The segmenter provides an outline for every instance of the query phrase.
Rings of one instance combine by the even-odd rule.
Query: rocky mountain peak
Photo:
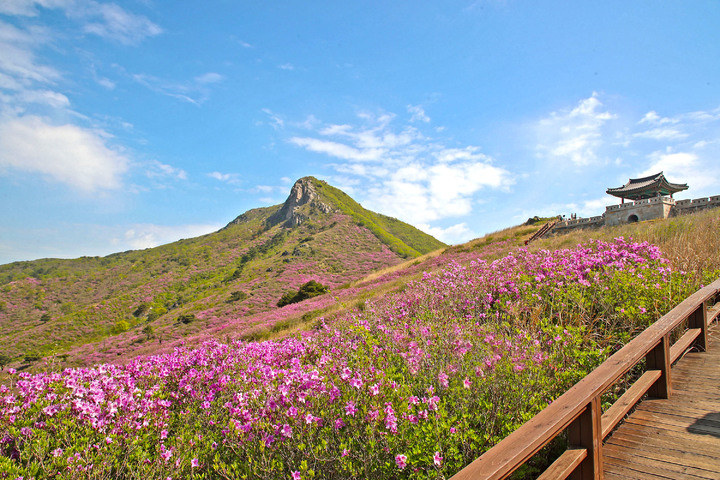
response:
[[[320,201],[316,185],[318,180],[313,177],[303,177],[295,182],[287,199],[279,211],[267,220],[272,225],[285,222],[286,226],[291,227],[300,225],[307,217],[300,211],[302,206],[310,204],[317,207],[326,214],[333,210],[331,206]]]
[[[315,185],[315,179],[312,177],[303,177],[295,182],[292,188],[289,196],[284,205],[284,208],[294,208],[311,202],[317,197],[317,193]]]

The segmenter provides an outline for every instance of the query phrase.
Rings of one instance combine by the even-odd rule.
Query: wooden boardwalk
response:
[[[602,450],[604,473],[607,480],[633,479],[638,480],[654,479],[691,480],[711,479],[720,480],[720,327],[716,322],[708,331],[708,352],[688,353],[672,368],[672,393],[669,399],[647,399],[641,402],[633,413],[606,440]]]
[[[537,480],[556,480],[570,478],[574,480],[720,479],[720,325],[720,278],[691,295],[643,331],[532,418],[453,476],[451,480],[504,480],[563,432],[567,432],[568,448],[539,476]],[[601,396],[636,365],[644,365],[644,373],[608,408],[602,412]],[[646,395],[651,399],[637,403]]]

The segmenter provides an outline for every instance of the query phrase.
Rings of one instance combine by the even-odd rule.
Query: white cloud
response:
[[[60,93],[48,90],[24,90],[15,98],[22,103],[28,103],[43,104],[55,108],[66,108],[70,106],[70,101],[66,96]]]
[[[21,30],[14,26],[0,20],[0,71],[5,79],[3,83],[5,87],[14,90],[20,90],[28,87],[34,82],[51,83],[61,77],[56,69],[38,62],[35,55],[34,50],[38,45],[42,45],[48,41],[48,35],[46,31],[40,28],[34,28],[27,30]]]
[[[634,137],[643,138],[662,141],[673,140],[681,140],[687,138],[688,134],[681,131],[675,128],[656,128],[640,132],[634,134]]]
[[[358,149],[348,145],[341,143],[308,137],[291,137],[290,142],[298,146],[303,147],[313,152],[326,154],[333,157],[346,160],[366,161],[373,160],[378,160],[386,152],[381,149]]]
[[[276,130],[281,130],[284,126],[284,121],[281,116],[276,114],[269,109],[265,108],[261,110],[270,118],[270,123],[272,127]]]
[[[127,227],[123,236],[114,238],[112,243],[119,246],[126,245],[133,249],[141,249],[150,248],[175,241],[184,238],[191,238],[211,233],[220,229],[223,225],[211,224],[194,224],[186,225],[168,226],[149,224],[138,224]]]
[[[15,170],[41,175],[50,180],[66,184],[80,191],[89,192],[120,188],[123,184],[123,177],[128,167],[128,160],[124,155],[108,146],[106,142],[108,136],[105,132],[87,129],[72,125],[53,125],[43,118],[34,115],[6,120],[0,123],[0,166],[5,170]]]
[[[150,178],[170,178],[178,180],[187,180],[187,172],[183,169],[164,164],[158,161],[153,161],[147,166],[146,175]]]
[[[193,96],[198,91],[194,82],[190,84],[186,84],[170,82],[152,75],[144,74],[134,74],[130,77],[139,84],[144,86],[152,91],[196,105],[200,105],[201,101]]]
[[[284,63],[286,64],[277,65],[279,69],[291,71],[295,69],[295,68],[292,64],[288,63]]]
[[[698,111],[682,113],[672,117],[661,117],[657,112],[653,111],[648,112],[637,124],[643,126],[648,125],[650,128],[633,133],[633,138],[644,138],[668,143],[681,141],[703,133],[706,128],[712,128],[712,125],[720,119],[720,108],[709,111]],[[713,136],[717,132],[712,132]]]
[[[109,90],[113,90],[116,86],[115,82],[107,78],[103,77],[99,77],[96,81],[100,85]]]
[[[69,17],[81,22],[83,31],[128,45],[136,45],[148,37],[158,35],[163,32],[162,28],[151,21],[147,17],[129,12],[115,3],[102,3],[92,0],[0,0],[0,13],[15,16],[39,16],[41,12],[40,8],[47,9],[58,9],[64,11]]]
[[[580,203],[569,203],[561,205],[554,204],[550,206],[548,215],[564,214],[570,219],[570,214],[577,214],[578,218],[584,218],[598,216],[602,215],[608,205],[616,203],[615,199],[605,196],[605,197],[581,201]]]
[[[209,72],[185,81],[172,81],[152,75],[142,73],[129,75],[132,80],[154,92],[198,106],[200,106],[210,98],[212,85],[216,84],[224,80],[224,76],[213,72]]]
[[[598,151],[602,144],[602,127],[610,120],[617,117],[606,111],[601,111],[603,106],[597,93],[593,93],[591,97],[580,101],[576,107],[569,111],[552,112],[548,117],[540,121],[537,128],[539,140],[536,148],[541,156],[560,161],[568,161],[575,165],[582,166],[598,162]]]
[[[449,217],[461,217],[471,213],[479,191],[486,189],[507,190],[514,182],[513,176],[505,169],[494,165],[490,157],[481,153],[478,146],[449,147],[423,135],[417,128],[407,125],[394,127],[395,115],[386,113],[375,115],[363,113],[358,116],[361,124],[357,126],[349,124],[311,125],[315,135],[290,137],[289,142],[311,152],[324,154],[337,160],[328,165],[339,173],[345,184],[352,185],[360,200],[369,208],[394,216],[411,223],[427,223]]]
[[[669,182],[678,183],[686,183],[694,189],[702,190],[713,185],[717,185],[717,179],[718,167],[709,168],[700,161],[700,157],[696,154],[691,152],[675,152],[670,149],[663,151],[658,151],[651,153],[648,157],[651,162],[645,171],[639,172],[638,177],[646,176],[658,173],[662,171]]]
[[[217,180],[223,182],[233,185],[239,184],[241,182],[239,174],[235,173],[223,173],[215,171],[208,174],[209,177]]]
[[[206,84],[217,83],[222,81],[226,78],[222,75],[214,72],[209,72],[195,78],[195,81],[200,84]]]
[[[29,16],[37,16],[39,12],[37,7],[50,8],[67,8],[71,6],[75,3],[75,0],[0,0],[0,13],[8,15]]]
[[[437,227],[433,227],[427,224],[421,224],[417,225],[417,228],[429,234],[447,244],[454,244],[463,243],[477,237],[478,235],[469,229],[466,223],[462,222],[445,228]]]
[[[70,14],[89,19],[83,27],[85,32],[94,34],[104,38],[114,40],[127,45],[136,45],[142,42],[145,38],[158,35],[163,32],[162,28],[143,16],[128,12],[116,4],[112,3],[106,3],[88,2],[85,7],[71,12]]]
[[[417,106],[409,105],[406,107],[408,112],[412,115],[410,121],[412,122],[421,121],[419,122],[429,123],[431,118],[427,116],[422,106],[418,105]]]
[[[389,174],[389,178],[385,180],[380,179],[380,187],[370,188],[367,202],[370,208],[392,215],[414,224],[425,223],[450,217],[462,217],[470,214],[476,200],[474,196],[484,189],[507,189],[514,181],[508,171],[490,164],[472,161],[452,164],[440,163],[431,165],[419,163],[404,166]]]
[[[660,117],[658,113],[654,111],[649,111],[651,112],[646,113],[642,119],[637,123],[642,124],[646,123],[656,125],[662,125],[670,123],[677,123],[677,121],[667,118]]]
[[[490,160],[489,157],[479,153],[480,148],[475,146],[469,146],[462,148],[447,148],[435,153],[435,157],[442,163],[448,163],[460,160],[465,160],[486,161]]]
[[[90,123],[89,118],[71,109],[71,99],[54,88],[64,80],[60,72],[52,66],[44,64],[39,56],[45,46],[56,47],[57,40],[67,40],[66,36],[55,32],[53,23],[43,18],[32,22],[18,22],[19,27],[0,20],[0,166],[2,173],[21,172],[40,175],[47,180],[66,184],[72,188],[87,193],[123,188],[125,175],[131,162],[121,149],[110,145],[111,135],[101,128],[76,125],[67,119],[73,119]],[[101,3],[91,0],[0,0],[0,14],[40,17],[48,9],[59,10],[72,20],[80,24],[78,31],[85,31],[133,45],[147,36],[160,33],[160,29],[144,17],[129,13],[113,3]],[[160,164],[154,167],[158,174],[184,175],[183,171],[169,172],[166,166]],[[98,79],[91,67],[96,79],[108,89],[115,85],[107,79]],[[56,48],[71,50],[64,44]]]

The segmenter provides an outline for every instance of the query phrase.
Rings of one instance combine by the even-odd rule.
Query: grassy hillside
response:
[[[523,423],[696,288],[716,276],[720,245],[711,237],[720,225],[720,210],[666,221],[574,233],[574,237],[556,237],[524,248],[521,243],[538,227],[516,227],[396,265],[334,289],[336,310],[305,325],[312,328],[271,342],[209,341],[194,348],[180,347],[164,355],[138,359],[128,364],[33,375],[11,372],[0,391],[6,398],[0,409],[0,469],[12,476],[49,477],[60,472],[68,478],[329,478],[435,479],[449,477]],[[545,464],[552,451],[544,451],[518,477],[532,478],[534,466]],[[608,393],[608,399],[622,393],[621,385]],[[661,247],[645,242],[654,237]]]
[[[278,299],[312,279],[334,289],[376,270],[396,264],[444,244],[404,223],[365,210],[342,192],[322,182],[311,179],[323,193],[322,199],[327,208],[320,210],[311,204],[301,206],[305,220],[298,226],[271,225],[268,221],[282,206],[254,209],[240,216],[218,232],[145,250],[124,252],[104,257],[85,257],[74,260],[46,259],[0,266],[0,353],[20,363],[25,359],[50,358],[67,365],[124,359],[169,348],[186,339],[210,335],[253,336],[261,324],[272,328],[281,318],[276,316]],[[333,297],[326,294],[321,300],[329,303]],[[285,307],[284,313],[303,307]]]
[[[404,257],[416,257],[445,246],[442,242],[402,221],[367,210],[342,191],[323,182],[317,181],[317,185],[321,196],[337,207],[343,213],[351,217],[360,226],[367,228],[392,250]]]

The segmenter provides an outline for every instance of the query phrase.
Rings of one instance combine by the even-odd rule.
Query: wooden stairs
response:
[[[527,245],[532,242],[543,237],[557,224],[559,220],[555,220],[548,222],[539,230],[532,235],[529,239],[524,242],[526,246]]]

